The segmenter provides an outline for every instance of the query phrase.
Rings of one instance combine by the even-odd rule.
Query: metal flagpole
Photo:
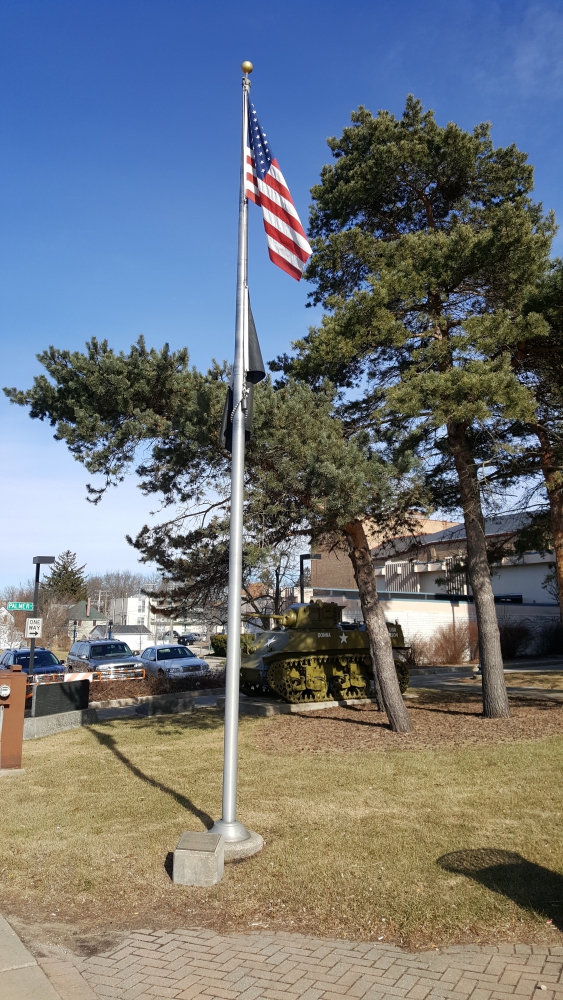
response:
[[[211,832],[221,834],[226,842],[247,841],[252,835],[236,817],[240,652],[242,573],[242,552],[246,397],[245,360],[248,356],[247,201],[245,194],[246,143],[248,124],[248,95],[250,88],[249,74],[253,68],[251,63],[245,61],[242,65],[244,75],[242,82],[242,118],[238,245],[235,350],[233,373],[232,450],[227,640],[222,817],[213,825]]]

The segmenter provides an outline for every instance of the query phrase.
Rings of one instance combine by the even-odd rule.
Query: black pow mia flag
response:
[[[245,441],[249,442],[252,431],[254,385],[266,377],[265,369],[252,312],[249,300],[248,303],[248,369],[246,373],[246,381],[248,392],[246,399],[246,410]],[[223,411],[219,436],[220,444],[230,452],[232,452],[232,416],[234,404],[232,387],[229,386]]]

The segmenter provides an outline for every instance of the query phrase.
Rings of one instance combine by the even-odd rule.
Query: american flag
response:
[[[249,116],[246,155],[246,173],[245,195],[262,209],[270,260],[299,281],[303,271],[312,252],[278,162],[274,156],[266,135],[259,123],[254,105],[249,102]]]

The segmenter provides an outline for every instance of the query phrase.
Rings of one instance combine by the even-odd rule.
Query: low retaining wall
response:
[[[152,696],[144,700],[142,704],[136,706],[135,711],[138,716],[150,716],[168,714],[189,714],[194,712],[196,700],[192,692],[177,693]]]
[[[239,714],[267,717],[279,714],[291,714],[295,713],[320,711],[330,708],[371,704],[377,704],[374,698],[351,699],[338,701],[312,702],[297,704],[275,701],[264,697],[249,698],[244,695],[240,695],[239,702]],[[225,697],[217,698],[217,710],[224,711],[225,706]]]
[[[91,707],[86,709],[36,717],[29,717],[24,719],[24,728],[23,737],[24,741],[50,735],[62,731],[77,728],[97,722],[97,711]]]

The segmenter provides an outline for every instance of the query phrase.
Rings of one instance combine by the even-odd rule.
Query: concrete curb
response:
[[[24,719],[24,728],[23,737],[24,741],[51,735],[58,732],[69,730],[96,723],[98,721],[96,708],[87,708],[89,709],[36,717],[29,717]]]
[[[173,692],[162,695],[147,695],[134,698],[114,699],[103,701],[89,701],[89,708],[102,709],[128,707],[134,707],[152,703],[155,699],[186,696],[196,699],[203,696],[224,695],[224,687],[217,687],[219,688],[196,689],[192,691],[178,692]]]
[[[60,1000],[60,997],[37,962],[20,940],[8,922],[0,915],[0,995],[3,1000]]]
[[[273,701],[264,697],[248,698],[244,695],[240,695],[239,704],[239,714],[268,717],[279,714],[291,714],[295,713],[320,711],[331,708],[371,704],[376,704],[376,700],[372,698],[352,699],[337,701],[315,702],[295,704]],[[219,711],[224,711],[225,697],[219,697],[216,706]]]
[[[151,696],[150,700],[138,705],[135,709],[136,715],[145,717],[164,714],[178,714],[187,713],[192,714],[195,710],[196,700],[191,692],[185,692],[176,694],[168,694],[157,696]]]

